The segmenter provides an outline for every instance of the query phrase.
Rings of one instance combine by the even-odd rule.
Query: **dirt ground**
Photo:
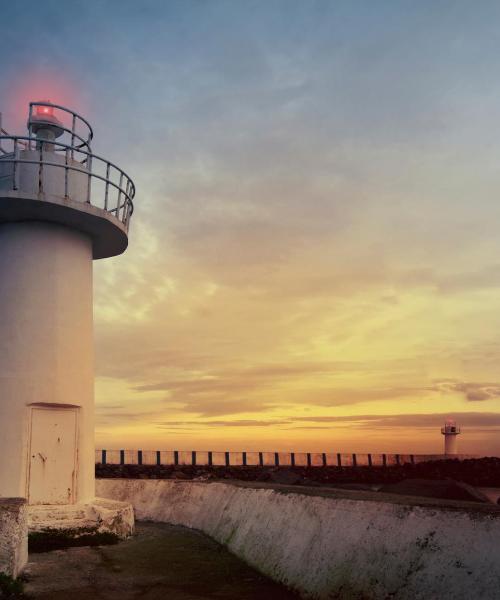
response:
[[[256,572],[204,534],[183,527],[164,524],[137,522],[137,536],[113,546],[79,547],[37,554],[31,554],[26,572],[25,592],[28,597],[39,600],[133,600],[188,600],[211,599],[252,600],[291,600],[299,597]]]

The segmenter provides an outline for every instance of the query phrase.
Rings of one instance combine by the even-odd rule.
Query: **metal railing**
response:
[[[363,453],[299,452],[263,452],[195,451],[159,450],[155,451],[147,450],[118,450],[96,449],[95,454],[95,463],[101,465],[146,465],[169,466],[209,466],[304,467],[384,467],[418,463],[449,458],[464,459],[477,457],[474,455],[455,455],[451,457],[440,454],[425,455],[411,454]]]
[[[2,116],[0,112],[0,164],[13,164],[12,170],[0,176],[1,189],[6,190],[5,183],[12,179],[11,190],[15,191],[20,189],[20,165],[36,165],[38,169],[38,194],[43,194],[47,167],[64,169],[64,183],[58,191],[65,199],[71,199],[72,184],[70,174],[77,174],[86,177],[86,188],[83,195],[85,202],[113,214],[128,229],[130,218],[134,210],[133,199],[135,195],[135,185],[129,176],[115,164],[93,153],[90,146],[93,136],[92,127],[85,118],[68,108],[46,101],[29,103],[28,130],[29,136],[11,136],[2,126]],[[58,141],[45,139],[36,135],[37,130],[45,126],[57,128],[62,139]]]
[[[0,144],[5,152],[0,158],[0,165],[7,163],[13,164],[12,173],[8,173],[12,180],[12,191],[18,190],[20,185],[19,177],[20,173],[19,165],[24,164],[38,165],[38,193],[42,194],[44,190],[44,171],[46,167],[51,167],[64,169],[64,185],[61,193],[67,200],[69,196],[69,172],[83,173],[87,179],[85,201],[115,215],[127,228],[134,208],[133,203],[135,192],[135,185],[129,176],[115,164],[81,147],[71,145],[56,141],[49,141],[27,136],[0,135]],[[103,189],[100,204],[93,201],[98,194],[92,192],[92,184],[95,180],[102,182]],[[36,152],[36,158],[26,158],[20,153],[24,151]],[[63,156],[64,160],[58,163],[55,157]],[[2,142],[7,148],[3,148]]]
[[[93,138],[93,130],[89,122],[79,114],[72,110],[62,106],[46,101],[41,101],[37,102],[29,102],[28,130],[31,138],[33,135],[33,130],[34,126],[38,126],[40,122],[40,115],[33,113],[33,109],[38,108],[47,109],[52,114],[55,110],[59,116],[65,117],[68,116],[71,121],[71,128],[65,126],[63,122],[58,119],[58,127],[62,132],[71,136],[70,146],[79,149],[85,148],[91,153],[90,143]],[[83,128],[82,136],[78,131],[79,128]],[[75,144],[75,140],[78,140],[79,144]]]

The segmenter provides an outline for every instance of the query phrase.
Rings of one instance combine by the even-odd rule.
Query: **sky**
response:
[[[96,443],[99,448],[430,453],[442,451],[441,425],[451,416],[461,425],[460,452],[500,455],[500,144],[500,5],[496,2],[441,1],[183,0],[95,0],[63,2],[3,2],[0,65],[0,111],[11,134],[24,132],[28,100],[49,99],[77,110],[91,122],[95,133],[93,150],[121,166],[134,179],[137,189],[128,250],[123,256],[95,262]]]

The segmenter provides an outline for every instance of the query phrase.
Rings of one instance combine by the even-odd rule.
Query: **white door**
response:
[[[31,411],[31,438],[29,459],[30,463],[28,484],[29,488],[29,504],[68,504],[74,502],[75,495],[76,463],[77,449],[76,445],[77,435],[77,409],[71,408],[33,407]]]

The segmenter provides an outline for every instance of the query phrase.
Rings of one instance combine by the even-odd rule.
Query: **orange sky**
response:
[[[32,92],[56,102],[71,99],[95,127],[95,149],[129,171],[138,188],[128,251],[123,256],[95,263],[95,291],[97,446],[109,448],[438,452],[442,449],[441,424],[452,415],[464,429],[458,444],[463,452],[500,454],[500,201],[500,93],[497,25],[500,7],[448,3],[294,2],[215,2],[122,2],[118,12],[106,3],[66,6],[49,1],[28,11],[14,4],[4,7],[6,23],[0,67],[8,85],[0,88],[0,106],[9,122],[23,127],[12,99]]]

